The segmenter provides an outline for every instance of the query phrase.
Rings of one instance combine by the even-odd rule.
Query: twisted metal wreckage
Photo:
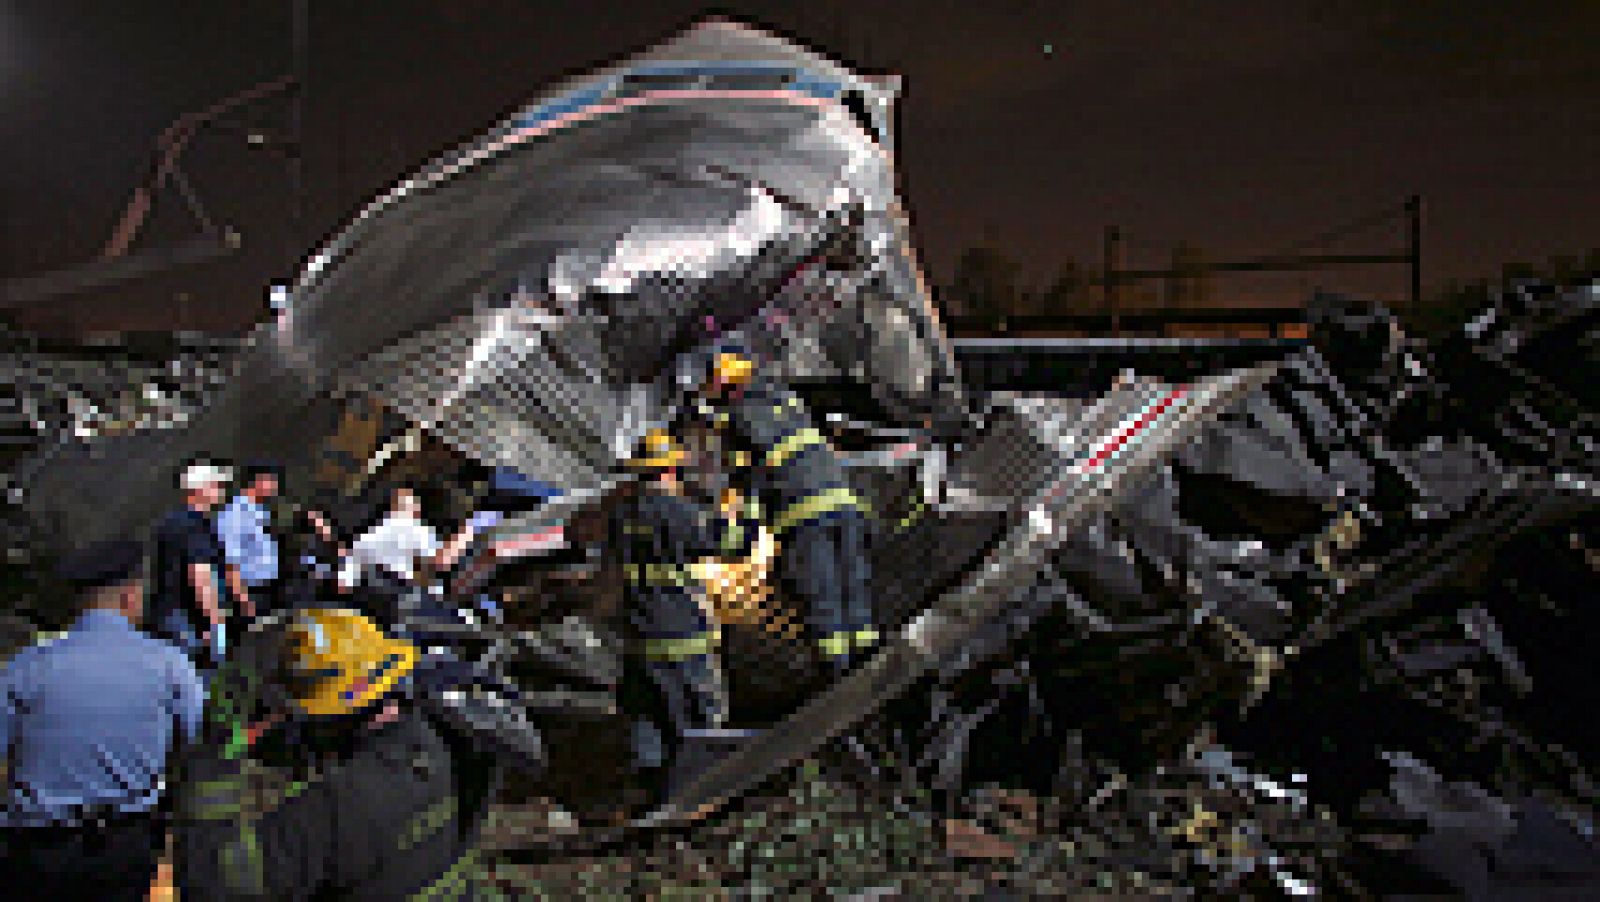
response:
[[[560,496],[497,527],[453,591],[512,597],[502,616],[432,626],[485,676],[432,702],[530,763],[527,793],[554,796],[581,818],[585,843],[691,819],[718,807],[839,736],[873,777],[955,791],[998,776],[1061,792],[1070,745],[1122,734],[1133,756],[1180,749],[1204,722],[1275,700],[1298,662],[1360,634],[1397,682],[1434,699],[1429,681],[1485,664],[1523,692],[1528,671],[1483,604],[1440,608],[1436,596],[1503,543],[1552,521],[1594,522],[1594,364],[1597,287],[1513,286],[1467,329],[1430,348],[1409,340],[1380,308],[1325,297],[1314,304],[1312,341],[1283,360],[1176,385],[1130,376],[1091,400],[967,392],[911,248],[892,163],[894,80],[856,74],[791,43],[743,26],[713,21],[613,67],[562,84],[479,139],[435,161],[368,206],[304,267],[287,321],[259,332],[225,391],[194,421],[128,452],[107,449],[41,469],[27,497],[34,515],[80,541],[137,529],[165,504],[176,467],[196,455],[286,460],[293,490],[321,483],[358,496],[425,451],[465,473],[501,465],[558,488]],[[813,663],[784,630],[781,596],[727,615],[723,633],[737,722],[761,725],[681,774],[667,798],[630,806],[621,793],[629,712],[620,708],[615,578],[577,549],[624,474],[620,463],[647,428],[673,423],[687,395],[682,378],[731,335],[794,384],[848,383],[854,415],[826,418],[877,518],[873,595],[892,638],[869,664],[831,686],[805,679]],[[326,455],[373,401],[401,428],[374,426],[343,468]],[[1564,766],[1563,811],[1592,811],[1596,793],[1578,768]],[[1222,780],[1248,777],[1215,746],[1196,753]],[[536,553],[561,535],[568,550]]]

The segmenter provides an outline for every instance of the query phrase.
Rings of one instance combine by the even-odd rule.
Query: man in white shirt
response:
[[[421,505],[416,493],[410,487],[400,486],[392,490],[389,513],[358,539],[345,557],[338,576],[341,591],[350,591],[364,581],[381,583],[394,581],[404,586],[415,585],[433,573],[448,570],[467,549],[479,528],[486,524],[475,517],[445,543],[441,544],[436,531],[421,519]]]

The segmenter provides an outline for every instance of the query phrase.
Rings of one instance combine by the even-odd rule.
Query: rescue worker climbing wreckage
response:
[[[319,607],[259,624],[218,677],[204,723],[205,740],[186,764],[176,807],[176,875],[183,898],[434,900],[487,898],[475,847],[499,773],[492,758],[462,734],[446,726],[408,694],[408,679],[418,660],[415,646],[383,634],[371,620],[353,611]],[[246,780],[249,771],[288,769],[296,779],[264,801],[258,779]]]
[[[629,466],[649,474],[648,482],[629,488],[612,511],[609,540],[622,567],[628,618],[637,635],[643,674],[657,691],[669,733],[664,748],[648,720],[638,720],[635,729],[636,764],[646,781],[664,779],[663,768],[693,731],[721,728],[726,718],[727,704],[717,652],[719,633],[692,565],[719,554],[721,542],[712,522],[712,512],[686,495],[678,474],[688,455],[666,431],[653,430],[645,435],[639,453],[628,461]]]
[[[879,641],[868,590],[869,566],[866,554],[867,504],[851,490],[837,452],[813,423],[808,407],[792,390],[767,374],[739,347],[727,346],[713,356],[695,409],[723,436],[734,457],[734,467],[758,500],[768,528],[779,545],[778,569],[781,582],[805,607],[808,624],[819,655],[835,674],[841,674],[868,655]]]

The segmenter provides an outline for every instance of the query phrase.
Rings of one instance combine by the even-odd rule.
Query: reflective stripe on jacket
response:
[[[752,479],[770,516],[769,526],[778,537],[794,525],[842,509],[867,510],[865,503],[849,489],[842,462],[824,435],[814,426],[809,410],[794,392],[773,380],[757,377],[739,396],[724,403],[736,441],[748,446],[759,469]]]
[[[396,900],[409,898],[482,899],[473,850],[488,809],[482,797],[466,790],[465,761],[456,759],[437,729],[418,710],[403,708],[399,719],[358,737],[356,747],[310,782],[292,785],[265,813],[253,817],[245,807],[246,787],[241,760],[229,760],[212,748],[198,749],[178,790],[176,813],[176,879],[182,897],[200,899],[302,899]]]
[[[625,499],[612,514],[611,542],[623,569],[624,579],[633,587],[681,588],[692,591],[698,584],[689,568],[693,562],[717,555],[719,542],[706,511],[699,505],[685,498],[647,487],[631,498]]]
[[[612,511],[611,542],[620,561],[626,589],[630,620],[641,635],[640,652],[647,661],[678,662],[715,651],[719,636],[707,621],[703,601],[704,587],[691,565],[717,554],[719,543],[706,509],[686,498],[647,486],[623,501]]]

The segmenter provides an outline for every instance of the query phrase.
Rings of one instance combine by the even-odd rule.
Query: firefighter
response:
[[[779,547],[779,577],[806,607],[807,619],[820,654],[836,673],[843,673],[878,643],[868,591],[865,503],[850,489],[836,451],[813,424],[809,411],[797,395],[781,382],[757,372],[755,362],[734,347],[715,354],[703,385],[700,409],[714,427],[724,432],[735,455],[748,457],[745,471]]]
[[[622,565],[629,619],[638,634],[644,673],[660,692],[673,748],[680,746],[687,731],[721,728],[726,716],[726,702],[717,653],[718,634],[701,586],[690,565],[719,554],[719,543],[710,511],[686,496],[678,475],[686,453],[666,431],[654,429],[643,438],[641,451],[627,464],[650,475],[645,483],[638,486],[614,508],[610,526],[611,542]],[[658,766],[653,754],[641,754],[643,768]]]
[[[401,692],[418,659],[413,645],[385,635],[364,615],[345,609],[318,608],[294,612],[278,632],[274,651],[253,657],[242,652],[222,670],[206,715],[206,741],[187,765],[176,808],[177,880],[183,898],[366,899],[376,900],[479,899],[490,891],[482,881],[475,844],[495,782],[492,763],[461,736],[437,724]],[[274,745],[311,757],[302,780],[292,784],[258,816],[244,811],[244,760],[271,763]],[[286,719],[298,730],[267,729]]]

